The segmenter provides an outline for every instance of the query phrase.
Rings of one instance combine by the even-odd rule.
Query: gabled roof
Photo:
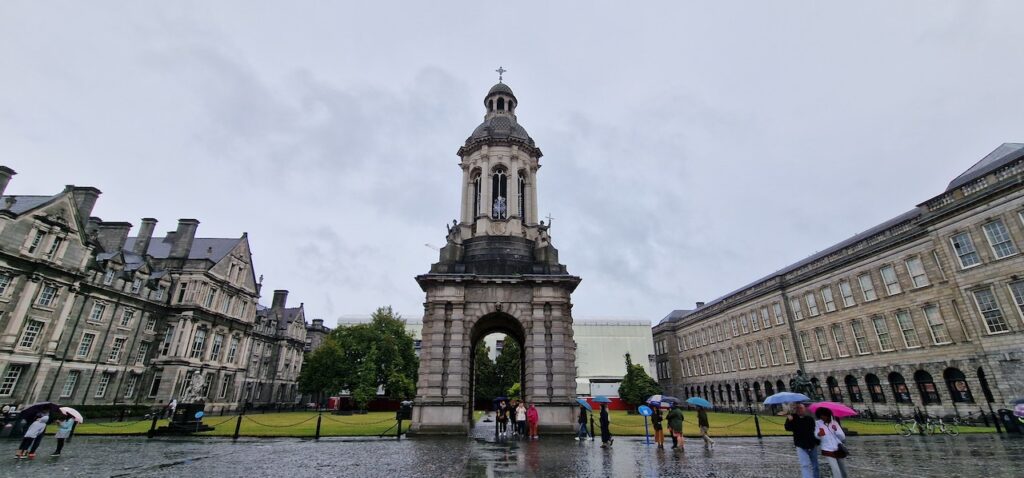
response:
[[[696,309],[678,309],[671,312],[658,322],[659,324],[676,321],[686,317],[696,311]]]
[[[277,309],[262,307],[264,306],[257,305],[257,317],[267,317],[276,316],[277,322],[277,329],[282,330],[287,329],[288,325],[289,324],[299,319],[303,311],[303,306],[288,308]]]
[[[1020,143],[1004,143],[963,173],[952,180],[949,184],[946,190],[947,192],[964,185],[972,181],[985,176],[998,168],[1018,159],[1024,156],[1024,144]]]
[[[241,238],[195,238],[189,253],[188,259],[208,259],[216,263],[228,255],[233,248],[241,241]],[[153,238],[149,246],[147,254],[158,259],[168,259],[171,249],[172,243],[160,238]],[[128,237],[125,244],[125,249],[132,250],[137,237]]]
[[[0,209],[6,209],[6,198],[14,198],[15,202],[10,211],[19,215],[31,210],[59,197],[60,195],[47,196],[33,195],[5,195],[0,197]]]
[[[132,271],[142,268],[146,263],[145,258],[128,250],[120,250],[122,251],[106,252],[97,254],[96,261],[101,262],[115,259],[124,264],[124,269],[127,271]]]

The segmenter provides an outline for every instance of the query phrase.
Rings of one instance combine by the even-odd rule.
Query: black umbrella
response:
[[[20,411],[19,418],[30,422],[35,420],[39,416],[44,415],[48,416],[52,414],[62,414],[59,409],[59,405],[49,402],[41,402],[33,404]]]

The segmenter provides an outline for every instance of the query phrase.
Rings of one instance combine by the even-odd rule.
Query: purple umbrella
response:
[[[831,402],[826,401],[812,404],[809,408],[811,412],[815,412],[819,408],[825,408],[830,410],[835,418],[841,419],[858,415],[857,411],[841,403]]]
[[[43,415],[60,414],[59,405],[49,402],[40,402],[38,403],[32,404],[20,411],[19,418],[28,421],[34,421],[38,416]]]

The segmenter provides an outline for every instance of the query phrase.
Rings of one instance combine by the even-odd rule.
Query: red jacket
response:
[[[530,423],[537,423],[539,420],[539,414],[535,406],[530,406],[527,411],[527,421]]]

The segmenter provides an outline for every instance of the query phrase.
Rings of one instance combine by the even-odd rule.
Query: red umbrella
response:
[[[841,403],[825,401],[812,404],[809,408],[811,412],[815,412],[819,408],[825,408],[830,410],[835,418],[843,418],[852,417],[858,415],[857,411]]]

